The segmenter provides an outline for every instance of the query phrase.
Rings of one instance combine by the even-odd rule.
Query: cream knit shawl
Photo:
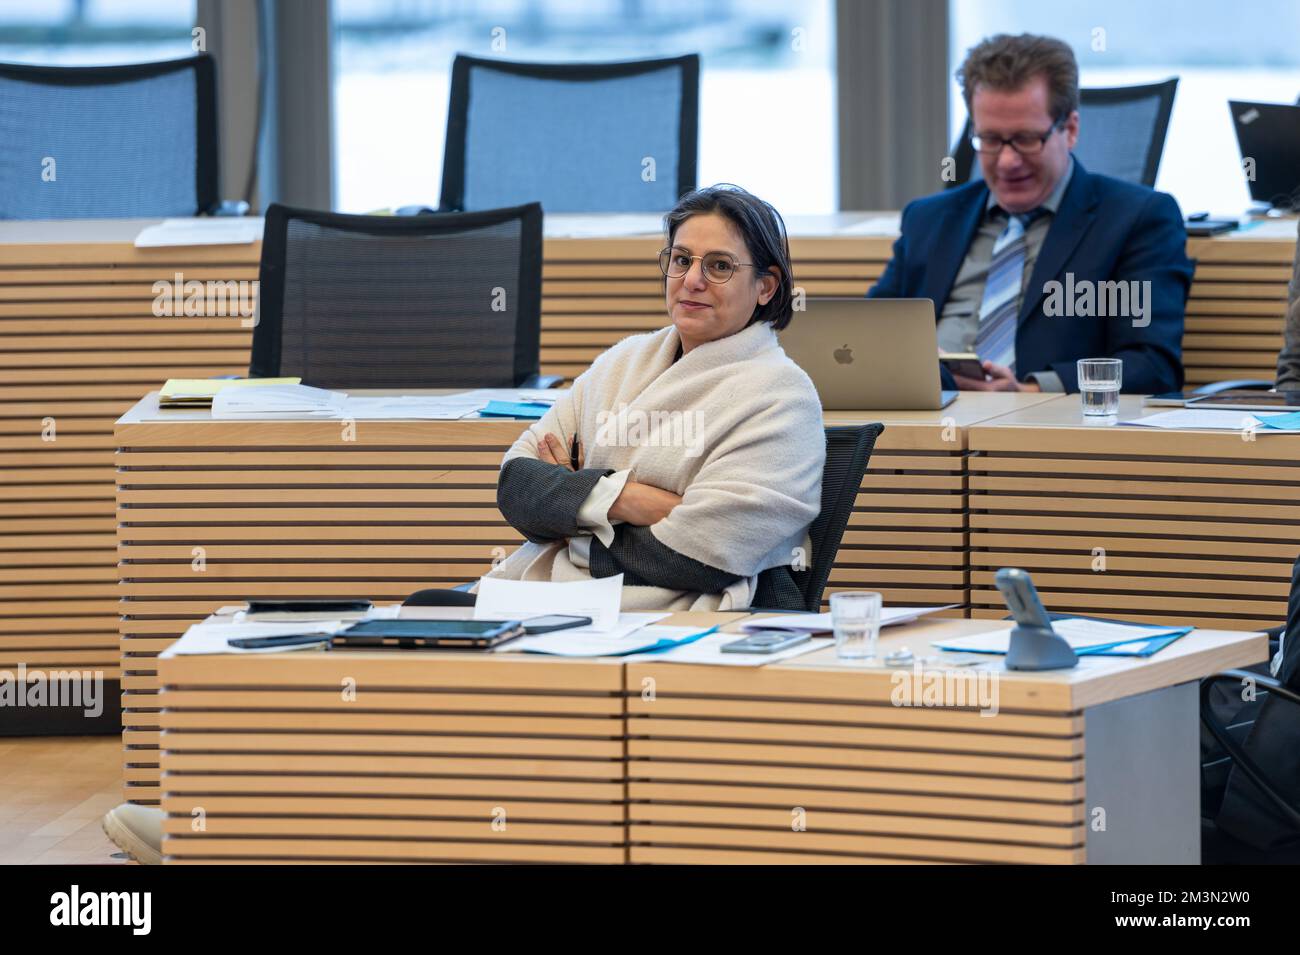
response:
[[[575,432],[583,442],[586,468],[631,470],[629,479],[666,489],[683,496],[682,503],[650,530],[654,537],[674,551],[742,578],[720,594],[698,594],[644,586],[624,586],[623,609],[724,609],[749,606],[760,570],[811,561],[807,531],[819,511],[825,446],[821,404],[811,379],[782,351],[771,325],[761,321],[723,339],[699,345],[674,362],[681,340],[674,326],[625,339],[602,354],[541,419],[529,427],[506,454],[503,463],[522,454],[536,459],[539,437],[555,433],[567,448]],[[587,540],[540,545],[528,541],[488,575],[516,579],[565,581],[591,577],[586,565]]]

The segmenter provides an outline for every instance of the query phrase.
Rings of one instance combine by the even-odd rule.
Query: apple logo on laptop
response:
[[[840,364],[851,364],[853,361],[852,349],[846,344],[840,348],[835,350],[833,354],[835,361]]]

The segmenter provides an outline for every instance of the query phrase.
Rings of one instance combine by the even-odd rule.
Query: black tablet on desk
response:
[[[520,621],[462,620],[397,620],[366,620],[334,635],[331,641],[332,649],[427,649],[488,650],[523,635],[525,631]]]

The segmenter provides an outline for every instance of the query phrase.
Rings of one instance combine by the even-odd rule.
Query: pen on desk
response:
[[[576,471],[580,469],[579,454],[579,439],[576,432],[571,441],[570,448],[570,462],[572,470]]]

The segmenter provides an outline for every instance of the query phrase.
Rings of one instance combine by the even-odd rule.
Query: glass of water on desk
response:
[[[1077,372],[1083,412],[1084,416],[1117,416],[1119,409],[1119,396],[1122,383],[1122,360],[1110,358],[1082,359],[1077,361]]]
[[[834,592],[830,597],[831,615],[837,656],[842,659],[867,659],[875,657],[881,617],[882,595],[877,592],[853,591]]]

